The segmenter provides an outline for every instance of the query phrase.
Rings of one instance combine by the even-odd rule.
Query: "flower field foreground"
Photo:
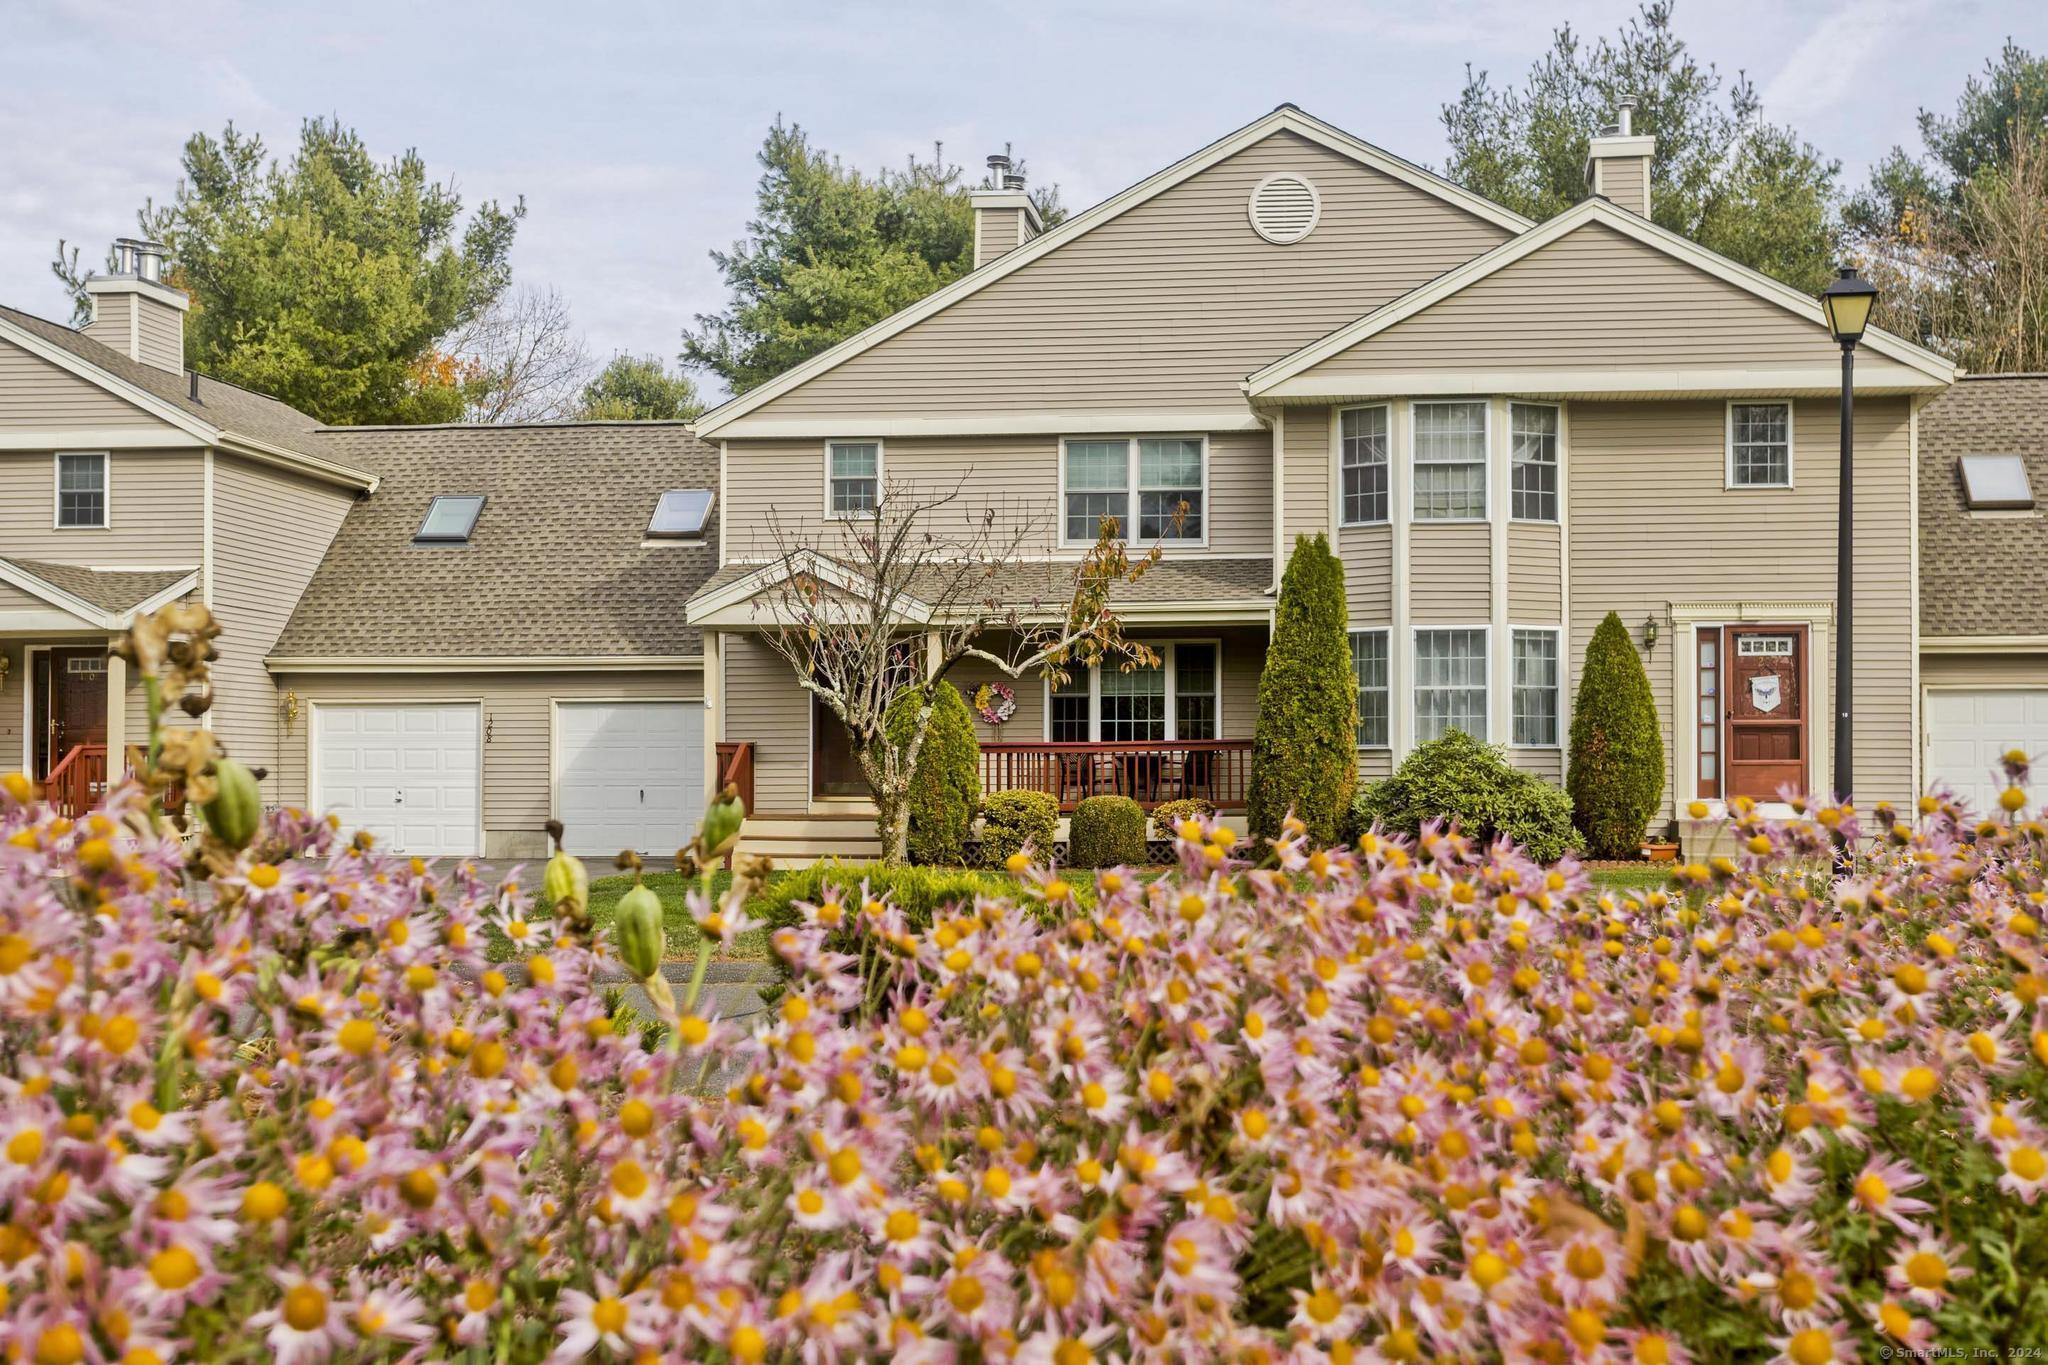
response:
[[[2048,1334],[2048,1158],[2038,1110],[2048,1067],[2038,923],[2048,877],[2048,829],[2010,817],[1972,829],[1943,808],[1875,827],[1869,875],[1831,881],[1827,830],[1859,831],[1845,811],[1738,829],[1739,859],[1685,870],[1673,894],[1596,898],[1583,874],[1439,834],[1322,853],[1284,842],[1268,866],[1247,868],[1225,830],[1184,826],[1181,875],[1149,884],[1108,872],[1087,915],[1055,872],[1020,866],[1016,895],[958,908],[921,933],[852,886],[776,938],[795,975],[752,1031],[675,1007],[666,1033],[616,1020],[594,975],[617,964],[613,946],[530,920],[527,894],[393,860],[292,811],[266,821],[244,849],[187,854],[130,787],[75,824],[39,804],[18,776],[0,794],[0,1350],[19,1361],[623,1357],[724,1361],[1509,1360],[1642,1362],[1875,1359],[1879,1345],[2014,1346]],[[527,946],[506,970],[484,960],[486,924]],[[739,929],[743,888],[699,917]]]

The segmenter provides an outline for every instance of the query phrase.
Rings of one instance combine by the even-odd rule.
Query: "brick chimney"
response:
[[[83,285],[91,301],[92,317],[81,331],[136,361],[173,373],[184,372],[183,321],[190,304],[188,296],[162,280],[167,248],[161,243],[121,237],[113,245],[114,269],[110,274],[92,276]]]
[[[1638,102],[1630,96],[1618,101],[1618,119],[1590,141],[1585,171],[1591,193],[1606,198],[1615,205],[1646,218],[1650,215],[1651,162],[1655,147],[1654,136],[1634,134],[1631,121]]]
[[[1034,238],[1043,230],[1042,219],[1026,192],[1025,177],[1012,169],[1012,159],[1006,146],[1005,152],[988,157],[989,176],[984,186],[973,191],[971,197],[975,218],[975,264],[977,268]]]

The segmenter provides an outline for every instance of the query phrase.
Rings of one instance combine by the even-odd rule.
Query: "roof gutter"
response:
[[[260,463],[289,470],[323,482],[366,493],[374,492],[382,480],[376,474],[282,447],[234,432],[222,432],[218,444],[220,449]]]

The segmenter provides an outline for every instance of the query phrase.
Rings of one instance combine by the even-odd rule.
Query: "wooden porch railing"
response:
[[[1055,795],[1063,811],[1070,812],[1085,798],[1101,795],[1127,795],[1148,809],[1165,802],[1190,797],[1206,798],[1220,810],[1243,810],[1248,794],[1252,745],[1251,740],[1189,740],[1164,742],[994,742],[981,745],[981,781],[984,792],[1025,788]]]
[[[106,791],[108,776],[108,752],[105,744],[73,745],[52,769],[43,784],[48,802],[67,817],[75,820],[97,804]]]
[[[735,785],[748,816],[754,814],[754,744],[749,741],[735,742],[720,742],[716,745],[717,787],[721,790],[727,785]]]

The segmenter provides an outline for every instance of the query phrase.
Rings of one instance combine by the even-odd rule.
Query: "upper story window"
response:
[[[1061,527],[1063,540],[1072,546],[1094,542],[1105,518],[1112,518],[1125,533],[1131,533],[1130,515],[1134,506],[1137,512],[1136,539],[1202,544],[1206,535],[1206,443],[1201,437],[1146,437],[1142,438],[1072,439],[1063,442]]]
[[[882,448],[879,442],[829,442],[827,446],[827,511],[831,517],[851,517],[871,515],[879,503],[882,456]]]
[[[1390,744],[1390,703],[1389,632],[1384,629],[1350,631],[1349,639],[1357,691],[1358,721],[1355,745],[1360,748],[1384,748]]]
[[[1381,524],[1389,519],[1390,484],[1389,471],[1389,410],[1385,405],[1344,410],[1340,418],[1341,522],[1345,525]]]
[[[1728,487],[1790,488],[1792,484],[1792,431],[1790,403],[1733,403],[1729,405]]]
[[[1417,520],[1484,520],[1487,516],[1487,403],[1468,402],[1420,402],[1413,405],[1413,453],[1414,515]]]
[[[59,453],[56,458],[56,526],[60,528],[104,528],[108,526],[108,456],[104,453]]]
[[[1488,739],[1488,674],[1487,631],[1482,628],[1418,629],[1415,633],[1414,723],[1416,743],[1428,743],[1454,728],[1484,742]]]
[[[483,495],[440,495],[433,498],[413,541],[418,544],[464,544],[469,541],[486,500]]]
[[[1555,406],[1517,403],[1511,405],[1511,514],[1515,520],[1558,521],[1559,443],[1559,411]]]

